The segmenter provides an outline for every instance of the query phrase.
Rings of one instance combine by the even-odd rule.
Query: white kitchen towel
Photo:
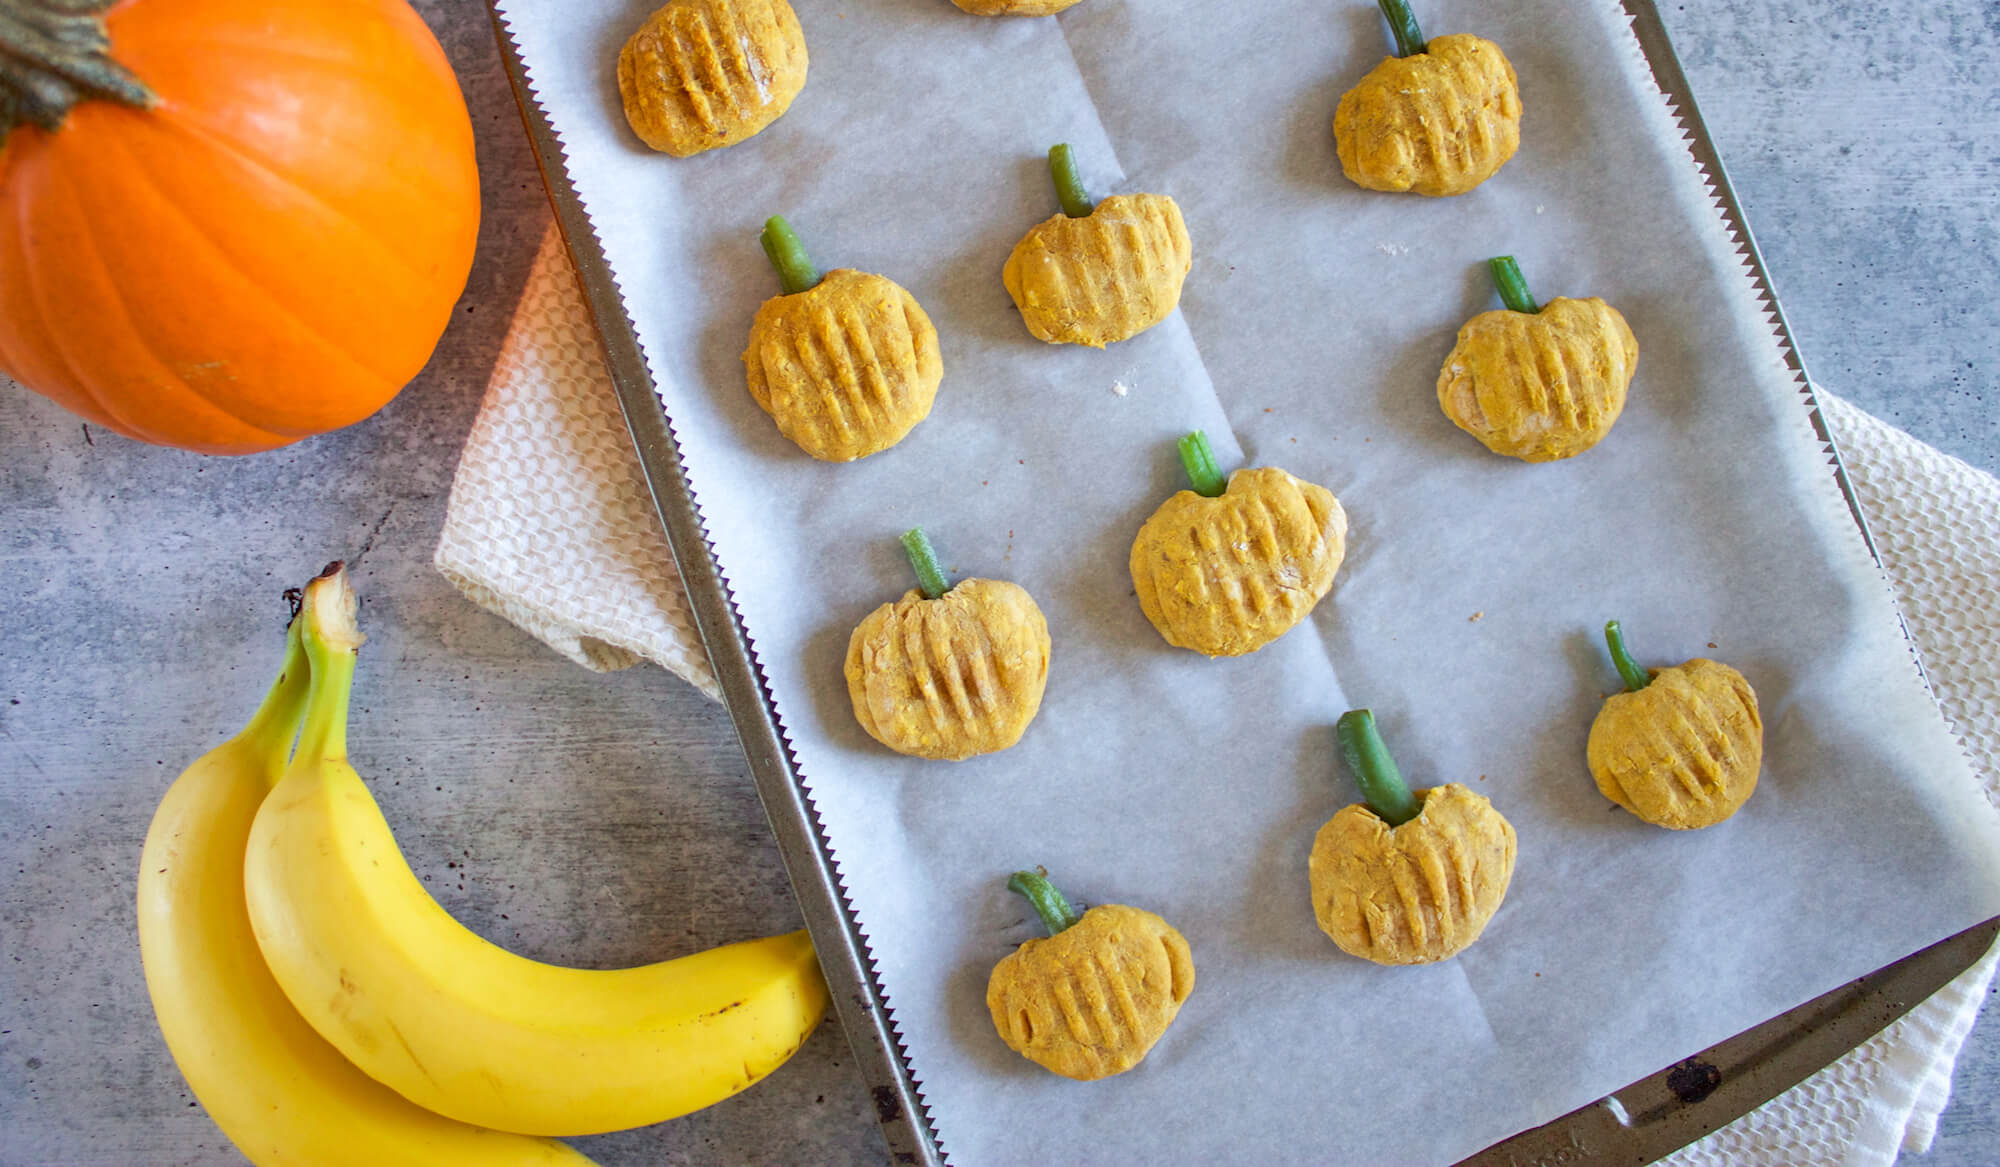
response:
[[[610,670],[652,659],[716,699],[720,691],[689,614],[680,581],[602,359],[597,338],[558,232],[551,226],[541,246],[456,473],[435,564],[465,594],[589,669]],[[1984,780],[1988,797],[2000,806],[2000,481],[1908,436],[1822,390],[1820,402],[1945,715]],[[1994,976],[1997,950],[1884,1032],[1789,1092],[1666,1160],[1681,1167],[1811,1164],[1862,1167],[1892,1163],[1902,1150],[1927,1150],[1950,1092],[1951,1070]]]

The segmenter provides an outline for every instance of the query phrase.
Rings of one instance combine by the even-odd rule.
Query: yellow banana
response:
[[[312,668],[312,695],[295,760],[256,816],[246,856],[245,886],[252,925],[265,960],[288,997],[319,1033],[370,1075],[423,1107],[478,1125],[533,1134],[587,1134],[650,1124],[706,1106],[747,1087],[784,1062],[821,1020],[828,994],[804,932],[746,942],[629,970],[580,970],[534,962],[493,945],[454,921],[412,873],[376,803],[345,757],[348,695],[361,636],[354,623],[355,598],[343,571],[309,585],[300,624]]]
[[[295,620],[282,673],[245,729],[188,767],[161,802],[144,844],[138,883],[138,924],[145,975],[163,1036],[192,1090],[222,1130],[254,1164],[296,1167],[443,1167],[447,1165],[577,1167],[592,1161],[557,1142],[479,1129],[422,1110],[361,1073],[305,1023],[266,969],[252,933],[243,895],[243,856],[256,811],[282,772],[305,703],[308,671]]]

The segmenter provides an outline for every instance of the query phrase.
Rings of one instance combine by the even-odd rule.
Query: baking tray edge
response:
[[[867,948],[848,905],[841,898],[826,839],[798,779],[789,747],[781,735],[766,681],[754,667],[740,618],[712,553],[684,476],[676,437],[667,418],[599,242],[564,167],[561,144],[530,89],[519,53],[497,9],[487,0],[500,51],[563,237],[603,348],[606,364],[695,619],[829,987],[832,1003],[869,1090],[894,1163],[941,1167],[943,1161],[915,1084],[897,1049],[883,994],[866,958]]]
[[[827,841],[799,781],[765,680],[752,663],[744,630],[706,538],[681,467],[678,447],[601,246],[564,168],[562,147],[529,87],[518,52],[492,0],[486,0],[503,61],[602,347],[615,390],[689,602],[830,989],[834,1007],[870,1093],[894,1163],[941,1167],[944,1162],[919,1089],[899,1051],[881,987],[869,965],[866,942],[839,891]],[[1539,1128],[1523,1132],[1463,1161],[1467,1164],[1650,1162],[1740,1117],[1878,1033],[1980,959],[2000,935],[1999,916],[1811,1001]],[[1686,144],[1746,262],[1747,274],[1806,404],[1848,509],[1871,556],[1881,557],[1757,247],[1653,0],[1621,0],[1654,78],[1686,136]],[[1931,684],[1905,624],[1914,665],[1927,690]],[[1688,1091],[1690,1073],[1707,1089]]]

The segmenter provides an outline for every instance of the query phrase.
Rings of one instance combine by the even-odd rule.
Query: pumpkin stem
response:
[[[134,108],[150,108],[159,100],[145,84],[109,56],[110,41],[102,17],[116,0],[0,0],[0,146],[14,127],[28,121],[49,132],[58,128],[74,105],[93,98],[116,101]]]

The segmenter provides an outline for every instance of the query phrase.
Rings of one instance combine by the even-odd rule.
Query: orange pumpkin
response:
[[[101,16],[63,16],[78,0],[0,0],[0,53],[0,370],[94,423],[142,440],[210,453],[254,453],[352,423],[373,414],[424,366],[470,271],[479,220],[479,192],[470,119],[442,48],[404,0],[125,0]],[[24,60],[16,30],[25,21],[86,42],[99,19],[109,47],[84,68],[125,99],[89,93],[36,108],[21,95],[52,92]]]

